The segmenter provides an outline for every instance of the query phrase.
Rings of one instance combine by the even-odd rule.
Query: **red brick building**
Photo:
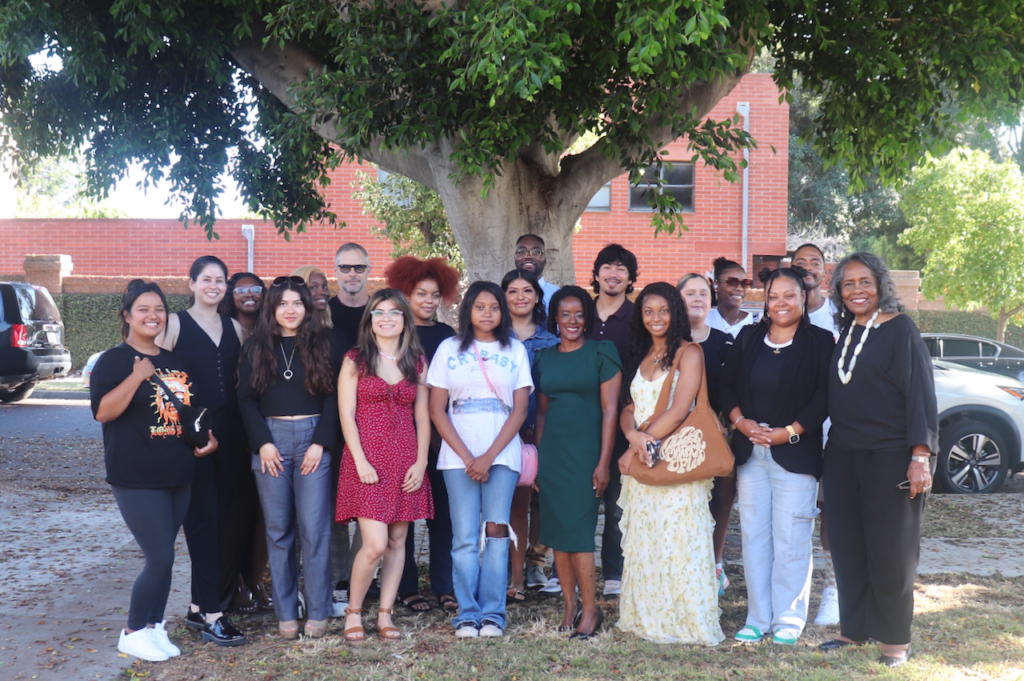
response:
[[[593,258],[605,244],[618,241],[638,255],[641,285],[658,280],[674,282],[685,272],[709,270],[713,258],[722,255],[740,261],[743,251],[743,184],[732,184],[701,163],[691,166],[685,140],[671,144],[666,159],[677,161],[671,173],[672,191],[690,207],[684,219],[690,230],[680,236],[654,236],[650,212],[638,195],[644,188],[631,188],[625,175],[615,179],[592,202],[592,209],[585,212],[573,244],[578,284],[588,285]],[[75,275],[112,276],[181,276],[195,257],[211,253],[223,258],[232,272],[246,269],[248,244],[240,229],[249,220],[224,220],[217,222],[218,241],[209,242],[200,228],[185,230],[174,220],[38,220],[0,220],[0,276],[21,274],[26,254],[70,254]],[[756,256],[782,256],[785,252],[787,212],[788,110],[769,74],[748,75],[709,115],[716,121],[731,117],[749,105],[748,128],[759,148],[750,152],[747,179],[747,268]],[[327,195],[333,209],[348,226],[341,230],[318,225],[286,242],[271,224],[256,223],[253,243],[254,271],[262,276],[275,276],[307,264],[316,264],[328,272],[337,246],[351,240],[365,245],[374,263],[383,263],[390,256],[391,244],[372,233],[373,222],[352,197],[356,171],[373,172],[373,168],[350,164],[337,169]]]

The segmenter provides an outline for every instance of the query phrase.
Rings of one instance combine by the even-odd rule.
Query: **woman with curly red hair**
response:
[[[385,271],[387,286],[401,291],[408,299],[419,340],[429,363],[442,341],[455,335],[455,330],[450,326],[434,319],[441,302],[452,304],[458,300],[459,272],[446,263],[446,258],[418,259],[412,256],[402,256],[391,263]],[[427,471],[434,499],[435,517],[426,521],[430,537],[429,573],[432,592],[437,595],[440,606],[449,613],[457,611],[458,605],[454,595],[451,552],[452,530],[447,491],[442,473],[436,469],[441,437],[432,429]],[[420,595],[414,545],[414,532],[410,531],[407,536],[403,577],[399,587],[399,597],[404,606],[415,612],[430,611],[430,604]]]

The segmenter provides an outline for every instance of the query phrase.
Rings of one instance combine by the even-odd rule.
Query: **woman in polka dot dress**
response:
[[[362,604],[376,567],[383,555],[380,602],[377,625],[381,639],[394,640],[402,635],[392,624],[391,613],[403,571],[406,535],[411,521],[434,517],[429,481],[425,476],[430,435],[425,361],[406,298],[396,289],[382,289],[371,297],[359,326],[358,343],[344,358],[339,380],[339,408],[345,444],[341,466],[336,517],[338,522],[358,521],[364,542],[352,566],[350,602],[346,615],[344,637],[353,643],[366,640],[361,618]]]

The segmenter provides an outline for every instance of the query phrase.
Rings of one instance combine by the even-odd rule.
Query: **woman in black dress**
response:
[[[263,281],[254,274],[246,272],[237,272],[228,279],[228,292],[219,308],[219,312],[235,319],[247,333],[251,333],[254,327],[262,304],[264,289]]]
[[[832,424],[824,458],[826,510],[839,593],[841,635],[818,646],[825,651],[875,640],[881,642],[881,664],[892,667],[905,663],[911,655],[911,627],[923,505],[931,484],[932,456],[938,447],[938,415],[931,360],[914,322],[904,313],[885,262],[871,253],[855,253],[841,260],[833,273],[833,295],[841,335],[834,351],[829,378],[829,408]]]

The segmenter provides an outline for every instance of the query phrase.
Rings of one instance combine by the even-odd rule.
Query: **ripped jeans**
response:
[[[737,488],[742,537],[744,572],[748,595],[747,626],[755,627],[764,634],[783,629],[793,629],[801,633],[806,622],[813,564],[812,538],[815,518],[819,511],[816,506],[817,482],[814,476],[789,472],[775,462],[768,447],[754,445],[750,460],[737,468]]]
[[[464,469],[443,470],[449,500],[453,534],[452,551],[454,592],[459,605],[459,612],[451,621],[456,628],[465,621],[480,627],[485,620],[505,629],[506,623],[505,611],[510,541],[515,540],[509,523],[512,499],[519,477],[518,473],[503,465],[495,465],[490,468],[488,482],[480,483],[469,478]],[[486,522],[504,525],[504,537],[485,537]]]

